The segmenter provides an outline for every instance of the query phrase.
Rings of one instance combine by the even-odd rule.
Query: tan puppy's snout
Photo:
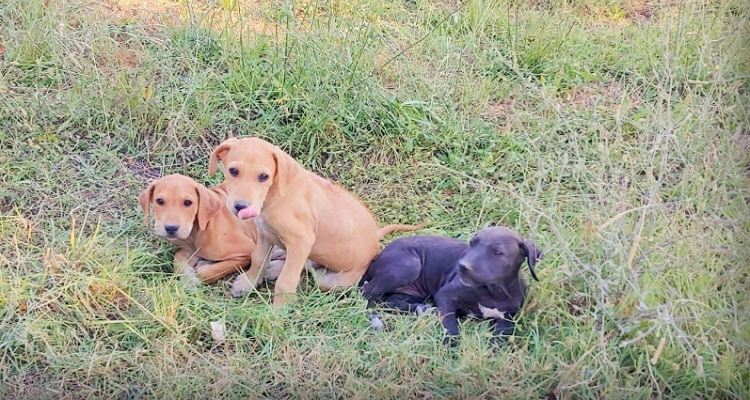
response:
[[[183,239],[189,235],[190,231],[183,229],[181,223],[167,222],[161,223],[157,220],[154,228],[156,235],[169,239]]]
[[[171,237],[175,236],[177,232],[179,229],[179,225],[173,224],[168,224],[170,225],[165,225],[164,228],[166,234]]]
[[[237,213],[244,209],[248,207],[248,205],[246,202],[240,201],[235,201],[234,204],[235,213]]]
[[[235,201],[233,205],[234,211],[236,215],[240,218],[244,220],[255,218],[260,214],[260,211],[255,207],[244,201]]]
[[[184,239],[188,238],[193,230],[196,215],[189,210],[180,210],[176,213],[174,209],[166,210],[162,210],[167,206],[157,207],[155,218],[154,231],[156,235],[168,239]]]

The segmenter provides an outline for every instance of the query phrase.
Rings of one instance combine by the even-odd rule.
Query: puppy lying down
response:
[[[253,221],[241,221],[234,217],[224,204],[226,200],[226,191],[223,185],[207,188],[186,176],[174,173],[152,182],[139,196],[139,202],[147,222],[149,208],[153,208],[155,234],[166,239],[178,248],[173,261],[174,271],[185,279],[190,287],[200,282],[211,283],[225,276],[243,269],[249,264],[257,241],[257,230]],[[287,253],[280,248],[273,248],[268,267],[260,279],[277,279]]]
[[[493,320],[493,343],[501,344],[501,335],[511,335],[515,329],[514,317],[524,302],[526,286],[520,272],[523,262],[527,260],[533,279],[538,280],[533,268],[542,255],[534,244],[505,227],[490,227],[477,232],[468,244],[455,239],[436,236],[416,236],[394,240],[372,261],[361,282],[361,290],[368,303],[368,308],[380,303],[388,308],[421,314],[428,308],[427,301],[432,299],[438,310],[447,334],[444,342],[455,346],[458,333],[458,318],[469,317]],[[371,321],[373,329],[378,330],[384,325],[374,312]]]

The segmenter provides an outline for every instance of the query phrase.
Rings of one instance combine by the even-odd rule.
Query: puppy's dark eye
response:
[[[228,170],[229,174],[233,177],[237,177],[239,173],[238,169],[236,168],[229,168]]]
[[[478,244],[478,240],[475,236],[475,238],[472,238],[469,243],[472,247],[476,246]]]
[[[494,249],[493,251],[495,255],[499,255],[497,256],[503,255],[503,251],[500,249]]]
[[[185,206],[188,207],[192,205],[194,203],[190,200],[185,200],[184,203]]]
[[[270,177],[267,174],[263,173],[261,173],[258,178],[258,179],[260,182],[264,182]]]
[[[156,199],[156,204],[161,205],[159,206],[164,205],[164,200],[160,198],[158,199]]]

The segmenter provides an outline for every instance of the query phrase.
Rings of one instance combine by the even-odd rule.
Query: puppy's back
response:
[[[442,275],[447,273],[454,268],[458,260],[469,246],[464,242],[457,239],[447,237],[428,235],[416,235],[418,236],[405,237],[394,240],[376,257],[375,261],[371,264],[371,268],[378,268],[376,260],[388,257],[411,257],[418,256],[421,262],[423,274]]]

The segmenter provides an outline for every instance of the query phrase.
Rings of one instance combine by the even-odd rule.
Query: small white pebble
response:
[[[226,339],[225,332],[225,326],[223,322],[219,321],[212,321],[210,323],[212,336],[215,341],[221,343]]]

